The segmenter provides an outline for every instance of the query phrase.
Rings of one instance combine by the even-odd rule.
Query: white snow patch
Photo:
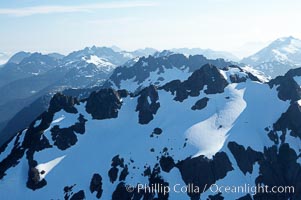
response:
[[[36,169],[39,171],[40,175],[40,180],[43,180],[50,171],[65,158],[65,154],[64,156],[59,157],[50,161],[49,162],[40,164],[36,166]]]
[[[230,84],[224,91],[229,94],[231,100],[224,105],[223,106],[223,102],[214,102],[217,108],[217,112],[206,120],[200,122],[194,125],[188,129],[185,133],[188,139],[188,142],[198,148],[198,153],[194,157],[201,155],[205,155],[206,157],[210,158],[220,150],[223,146],[228,136],[227,133],[232,127],[234,123],[239,116],[246,107],[246,103],[243,99],[244,89],[239,90],[235,88],[236,84]]]
[[[85,57],[83,57],[83,61],[84,59],[87,63],[91,63],[97,66],[97,67],[107,71],[110,71],[116,66],[107,60],[108,59],[103,58],[99,58],[99,57],[95,55],[91,55],[89,59],[88,59]]]
[[[53,120],[52,124],[58,123],[65,119],[65,116],[63,114],[62,116],[54,120]]]

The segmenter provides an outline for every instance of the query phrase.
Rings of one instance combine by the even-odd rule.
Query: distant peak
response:
[[[164,50],[160,52],[159,51],[155,53],[154,54],[153,56],[157,58],[160,57],[164,57],[169,56],[175,53],[169,50]]]
[[[288,36],[286,37],[282,37],[277,39],[275,42],[289,42],[293,40],[300,40],[292,36]]]

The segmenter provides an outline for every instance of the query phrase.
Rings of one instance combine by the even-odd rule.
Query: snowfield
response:
[[[224,179],[218,181],[217,184],[228,184],[253,183],[258,174],[258,165],[254,166],[253,174],[243,174],[238,168],[235,160],[227,146],[228,141],[234,141],[246,147],[250,146],[255,150],[262,151],[264,147],[272,146],[272,142],[268,138],[264,128],[273,124],[277,119],[288,107],[290,103],[279,100],[275,89],[270,89],[267,84],[249,81],[238,84],[231,84],[226,87],[224,93],[208,95],[202,92],[198,97],[190,97],[183,102],[173,101],[174,96],[163,90],[159,91],[160,108],[152,121],[146,125],[137,124],[139,115],[135,111],[137,103],[137,98],[123,98],[123,104],[118,114],[118,119],[94,120],[85,112],[85,102],[77,106],[78,114],[72,114],[61,111],[55,114],[51,127],[45,131],[44,135],[51,141],[50,128],[58,124],[62,128],[68,127],[74,123],[81,113],[87,121],[85,134],[77,135],[78,141],[75,145],[63,151],[54,147],[35,153],[34,158],[38,163],[37,169],[44,174],[40,178],[47,180],[47,186],[35,191],[26,188],[26,184],[28,168],[25,156],[20,160],[20,164],[8,170],[7,174],[0,182],[0,195],[6,199],[42,199],[46,197],[50,199],[62,198],[64,194],[63,187],[75,184],[73,191],[85,190],[86,199],[95,199],[95,194],[89,193],[89,184],[93,174],[98,173],[102,175],[103,181],[103,190],[102,199],[110,199],[112,194],[119,182],[111,183],[107,175],[111,165],[111,159],[117,155],[124,159],[130,173],[125,183],[135,186],[139,183],[148,184],[148,178],[141,175],[144,170],[144,166],[153,166],[158,160],[157,156],[163,153],[167,147],[167,153],[174,158],[175,162],[193,156],[204,155],[210,159],[216,152],[223,151],[227,153],[235,170],[230,172]],[[185,185],[178,170],[174,168],[170,173],[161,172],[164,179],[168,181],[170,185],[179,184]],[[194,111],[190,109],[196,101],[206,96],[210,99],[205,109]],[[170,193],[170,199],[189,199],[185,193]],[[163,134],[154,137],[150,136],[155,127],[162,128]],[[232,199],[243,195],[230,193],[225,199]],[[210,194],[208,190],[201,198],[206,197]]]

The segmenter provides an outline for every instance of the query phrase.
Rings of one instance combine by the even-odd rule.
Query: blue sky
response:
[[[257,50],[276,38],[292,35],[301,39],[301,29],[299,21],[301,17],[301,2],[297,0],[188,0],[155,0],[151,1],[145,0],[121,0],[117,1],[105,0],[100,1],[92,0],[74,0],[70,1],[62,0],[11,0],[9,1],[0,1],[0,52],[14,52],[22,50],[31,51],[68,53],[73,50],[80,49],[86,46],[110,46],[115,45],[128,50],[147,47],[153,47],[159,49],[166,49],[180,47],[198,47],[229,51],[239,56],[244,56]]]

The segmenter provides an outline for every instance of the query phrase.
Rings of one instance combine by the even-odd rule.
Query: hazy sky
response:
[[[65,53],[88,46],[109,46],[116,45],[124,49],[130,50],[138,48],[151,47],[159,49],[166,49],[180,47],[198,47],[229,51],[239,56],[244,56],[257,50],[278,37],[291,36],[301,38],[301,28],[300,24],[301,14],[301,0],[295,0],[162,0],[145,1],[123,0],[116,1],[104,0],[71,0],[12,0],[6,1],[2,0],[0,4],[0,52],[14,52],[22,50],[31,51],[50,52],[55,51]]]

